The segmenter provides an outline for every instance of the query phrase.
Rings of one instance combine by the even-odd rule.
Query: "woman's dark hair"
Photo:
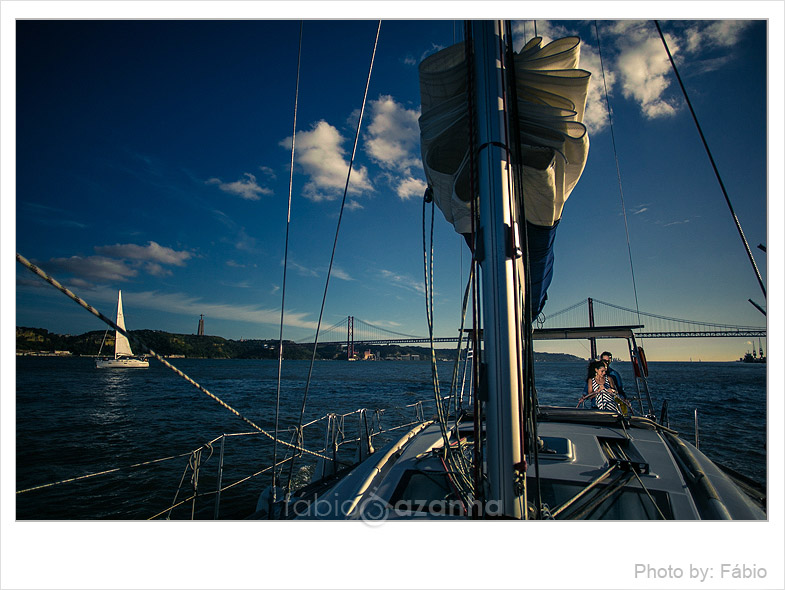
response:
[[[605,367],[605,363],[602,361],[596,360],[589,363],[588,368],[587,381],[595,377],[597,370],[601,367]]]

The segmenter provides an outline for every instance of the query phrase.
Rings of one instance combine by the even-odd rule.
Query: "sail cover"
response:
[[[535,316],[542,309],[551,277],[553,261],[552,249],[555,230],[568,197],[580,178],[588,156],[589,140],[583,121],[590,73],[579,68],[580,40],[576,37],[566,37],[542,46],[542,38],[536,36],[514,55],[514,61],[521,146],[523,155],[523,216],[527,222]],[[466,235],[471,233],[469,138],[469,121],[467,90],[467,69],[464,43],[458,43],[422,60],[419,68],[421,103],[420,131],[422,159],[427,181],[432,190],[435,202],[457,232]]]
[[[583,120],[590,73],[579,69],[580,40],[576,37],[563,38],[542,46],[542,38],[536,37],[527,43],[514,57],[520,129],[520,141],[523,148],[525,219],[534,225],[551,226],[560,219],[564,203],[580,178],[588,154],[589,142]],[[467,72],[464,43],[458,43],[424,59],[419,68],[422,112],[420,121],[422,159],[428,183],[432,188],[436,202],[445,217],[459,233],[467,234],[471,232],[469,185],[469,131],[467,89]]]

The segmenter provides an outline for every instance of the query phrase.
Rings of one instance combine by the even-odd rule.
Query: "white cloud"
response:
[[[371,119],[365,138],[364,149],[371,159],[386,171],[383,176],[401,200],[422,196],[426,187],[422,171],[419,149],[419,110],[408,109],[388,95],[382,95],[370,105]]]
[[[332,271],[332,276],[338,279],[346,281],[354,281],[355,279],[350,276],[349,273],[344,270],[337,267],[338,266],[333,266]]]
[[[163,293],[155,291],[132,293],[124,291],[124,298],[133,302],[134,307],[141,307],[169,313],[196,316],[204,314],[206,318],[236,321],[252,324],[265,324],[280,325],[281,309],[267,308],[251,305],[238,305],[207,302],[199,298],[179,293]],[[310,314],[290,310],[285,312],[285,325],[290,327],[307,328],[315,331],[317,323],[307,319]]]
[[[751,21],[720,20],[722,21],[702,21],[687,29],[684,34],[686,44],[685,48],[688,53],[700,54],[702,50],[718,47],[733,47],[738,43],[742,32],[751,25]]]
[[[424,288],[423,281],[414,279],[409,276],[396,273],[383,269],[380,272],[381,278],[395,286],[420,294],[424,294]]]
[[[666,94],[676,83],[670,62],[659,35],[653,25],[648,22],[634,21],[606,21],[601,28],[604,49],[606,42],[615,53],[615,64],[610,65],[620,72],[623,95],[639,104],[644,115],[651,118],[673,115],[677,110],[677,99]],[[669,50],[678,64],[688,64],[693,72],[705,73],[718,68],[734,57],[730,50],[740,42],[741,35],[750,25],[750,21],[718,21],[695,21],[686,26],[679,21],[669,22],[662,27]],[[608,72],[608,64],[606,60],[606,76]]]
[[[237,250],[255,253],[257,240],[248,234],[244,227],[241,227],[236,230],[236,235],[233,239],[234,241],[234,245]]]
[[[649,37],[638,43],[633,42],[638,36],[632,36],[633,41],[625,41],[623,50],[617,60],[617,66],[621,75],[622,93],[627,98],[631,98],[639,104],[644,115],[650,118],[671,115],[676,112],[675,102],[663,96],[672,78],[672,71],[670,63],[659,38]],[[678,44],[672,36],[666,34],[666,40],[672,52],[678,51]]]
[[[130,267],[123,261],[103,256],[92,256],[86,257],[72,256],[67,258],[52,258],[46,264],[46,271],[55,274],[61,272],[70,274],[83,279],[98,281],[124,282],[138,275],[138,271]]]
[[[684,220],[669,222],[671,223],[667,223],[662,227],[669,227],[669,226],[685,224],[690,223],[690,219],[684,219]]]
[[[146,246],[142,246],[135,244],[118,244],[107,246],[96,247],[95,251],[100,254],[117,258],[121,258],[145,261],[169,265],[184,266],[186,261],[192,257],[191,253],[187,251],[176,251],[170,248],[162,246],[153,241],[149,241]]]
[[[417,150],[419,143],[419,127],[418,122],[419,112],[412,109],[407,109],[397,102],[390,95],[384,95],[370,102],[371,120],[367,130],[365,145],[365,149],[369,156],[384,169],[405,172],[415,166],[419,166],[419,160]]]
[[[427,187],[426,181],[408,176],[406,178],[400,179],[395,188],[396,193],[403,201],[413,197],[422,197]]]
[[[259,170],[261,171],[272,180],[276,180],[277,176],[275,172],[272,168],[265,166],[259,166]]]
[[[217,184],[222,191],[239,196],[244,199],[249,200],[259,200],[262,195],[268,195],[273,194],[272,190],[268,188],[260,186],[254,174],[246,172],[239,180],[230,183],[226,183],[217,178],[212,178],[205,182],[208,184]]]
[[[408,54],[402,60],[405,65],[412,66],[419,66],[420,62],[430,55],[439,51],[445,47],[435,43],[431,43],[431,47],[427,49],[418,57]]]
[[[590,34],[582,39],[580,67],[592,73],[584,122],[593,134],[608,126],[604,81],[613,106],[613,95],[620,90],[623,97],[636,103],[645,117],[654,118],[675,115],[681,102],[670,63],[656,28],[650,21],[620,20],[598,22],[603,60],[601,64],[593,23],[575,21],[575,26],[588,26]],[[677,62],[689,65],[689,71],[702,74],[722,66],[734,56],[730,50],[740,42],[742,33],[750,26],[750,21],[671,21],[662,24],[670,51]],[[542,37],[544,45],[554,39],[579,34],[570,23],[537,21],[537,34]],[[515,22],[515,31],[519,40],[517,50],[534,35],[532,21]]]
[[[171,271],[164,266],[185,266],[185,262],[193,256],[189,251],[177,251],[150,240],[146,246],[134,244],[119,244],[96,247],[95,250],[98,255],[85,257],[77,256],[54,258],[44,264],[49,272],[73,275],[68,280],[70,284],[84,288],[88,288],[94,286],[89,282],[126,282],[139,275],[139,268],[151,275],[159,277],[171,275]]]
[[[349,164],[349,160],[343,146],[345,139],[335,127],[323,120],[316,123],[309,131],[299,132],[296,137],[295,154],[295,162],[309,178],[304,188],[304,196],[312,201],[333,200],[342,195],[345,187]],[[373,190],[366,168],[355,165],[352,171],[348,190],[349,194],[356,195]],[[292,137],[287,137],[278,144],[291,150]]]
[[[320,275],[314,270],[295,262],[290,258],[288,261],[288,265],[298,272],[302,276],[307,276],[316,277]]]

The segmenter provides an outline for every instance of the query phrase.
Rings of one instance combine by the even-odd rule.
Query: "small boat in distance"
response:
[[[145,368],[149,367],[149,362],[145,356],[134,356],[129,342],[126,336],[115,330],[115,348],[113,357],[101,357],[99,352],[99,357],[95,360],[96,368]],[[123,312],[121,291],[118,291],[118,296],[116,324],[125,331],[124,313]]]

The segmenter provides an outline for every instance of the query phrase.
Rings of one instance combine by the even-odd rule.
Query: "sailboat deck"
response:
[[[594,410],[575,410],[568,408],[543,408],[538,433],[541,443],[536,467],[532,456],[528,456],[527,491],[529,504],[540,498],[546,512],[556,519],[570,518],[625,520],[674,519],[681,520],[733,518],[751,519],[765,517],[761,509],[735,487],[728,478],[696,449],[682,442],[683,448],[675,448],[660,427],[646,419],[622,420],[618,415]],[[306,518],[329,519],[357,518],[365,520],[456,518],[465,517],[467,511],[450,480],[443,457],[443,440],[440,426],[436,422],[419,426],[362,462],[299,516]],[[460,430],[461,436],[471,439],[472,423],[463,423]]]

